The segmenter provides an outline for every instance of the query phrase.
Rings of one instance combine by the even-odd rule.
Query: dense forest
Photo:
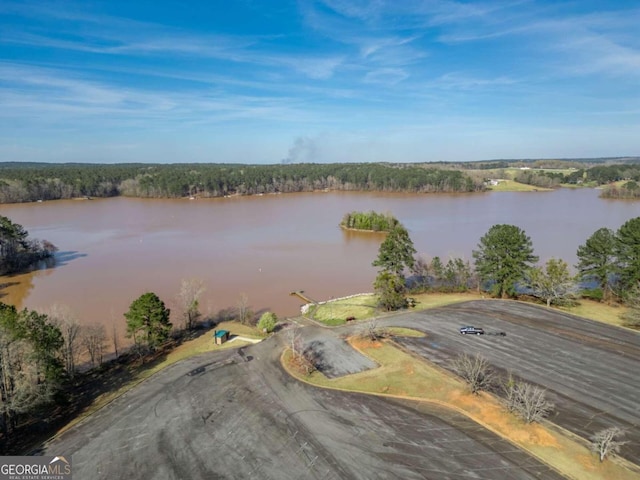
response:
[[[215,164],[35,164],[5,163],[0,165],[0,203],[9,203],[82,197],[108,197],[117,195],[157,198],[175,198],[191,196],[210,197],[272,193],[304,192],[317,190],[374,191],[422,193],[431,192],[469,192],[483,190],[483,184],[460,170],[450,170],[423,165],[369,164],[305,164],[271,165]]]
[[[639,198],[640,190],[633,187],[640,181],[640,157],[608,159],[540,160],[501,160],[477,162],[402,164],[379,163],[293,164],[254,165],[246,164],[96,164],[0,163],[0,203],[11,203],[84,197],[134,196],[151,198],[212,197],[274,193],[306,192],[320,190],[405,192],[410,193],[453,192],[471,192],[485,190],[485,171],[498,169],[530,167],[519,172],[514,180],[531,185],[554,188],[562,184],[598,186],[626,180],[634,183],[608,190],[603,196],[622,198]],[[543,169],[573,169],[567,173]]]

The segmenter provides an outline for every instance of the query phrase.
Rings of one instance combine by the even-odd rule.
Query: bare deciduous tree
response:
[[[243,324],[253,324],[253,313],[250,306],[249,302],[249,298],[246,293],[242,293],[239,298],[236,304],[237,316],[239,322]]]
[[[543,418],[549,415],[554,410],[554,404],[546,399],[546,391],[540,387],[524,382],[517,381],[510,375],[508,379],[503,386],[505,394],[505,402],[508,410],[522,418],[527,423],[538,422]]]
[[[301,355],[303,350],[303,344],[302,337],[299,330],[298,326],[293,327],[289,328],[285,331],[285,337],[288,345],[292,352],[294,356]]]
[[[112,327],[111,338],[114,349],[115,358],[117,359],[119,356],[118,345],[119,347],[119,340],[117,326],[115,323],[112,323]]]
[[[386,328],[380,326],[377,320],[375,318],[368,321],[362,325],[360,333],[360,337],[366,338],[372,341],[376,341],[380,339],[384,338],[388,336],[388,332]]]
[[[64,343],[61,351],[62,355],[62,359],[67,373],[72,379],[76,371],[76,362],[78,358],[80,347],[80,325],[69,307],[65,305],[55,304],[44,313],[49,317],[50,321],[60,329]]]
[[[0,331],[0,366],[1,382],[0,389],[2,393],[0,404],[0,410],[2,414],[2,430],[5,435],[16,427],[17,415],[30,410],[32,406],[37,404],[39,377],[36,366],[28,360],[33,354],[33,349],[26,340],[18,339],[4,331]]]
[[[453,360],[452,365],[453,370],[467,383],[472,393],[476,394],[482,391],[490,390],[495,383],[495,374],[489,363],[483,358],[479,356],[472,356],[465,354],[460,354]]]
[[[639,284],[628,290],[625,296],[625,303],[627,307],[627,311],[622,314],[621,317],[627,326],[636,327],[640,327],[640,282]]]
[[[98,324],[93,324],[82,328],[82,344],[85,348],[89,356],[92,366],[101,365],[106,341],[106,334],[104,325]]]
[[[410,272],[414,275],[416,284],[420,287],[425,288],[429,286],[430,274],[431,272],[429,263],[427,259],[421,256],[417,256],[415,260],[414,264]]]
[[[189,279],[182,279],[181,284],[180,291],[177,298],[180,309],[182,313],[184,322],[183,325],[186,330],[190,330],[194,328],[201,315],[199,308],[200,297],[204,293],[205,289],[203,280],[195,278]]]
[[[49,403],[57,389],[60,378],[59,369],[59,357],[63,344],[62,336],[57,326],[53,325],[45,315],[25,310],[18,312],[15,307],[0,303],[0,429],[3,434],[0,441],[5,440],[16,429],[18,415],[29,412],[39,405]]]
[[[318,355],[315,349],[309,347],[305,348],[299,326],[289,328],[285,332],[285,337],[288,345],[292,353],[292,362],[295,367],[308,375],[312,373],[317,369]]]
[[[594,453],[598,454],[600,462],[601,462],[612,453],[618,453],[621,446],[629,442],[617,440],[617,439],[623,436],[625,432],[620,427],[611,427],[600,431],[591,437],[591,449]]]
[[[530,287],[534,296],[544,299],[548,308],[552,302],[558,303],[564,301],[573,296],[576,286],[575,279],[571,274],[567,263],[560,259],[551,258],[547,262],[544,267],[534,267],[529,270],[526,276],[526,280]]]

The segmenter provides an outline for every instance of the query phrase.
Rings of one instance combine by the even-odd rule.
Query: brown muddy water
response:
[[[371,290],[376,270],[371,266],[383,237],[379,234],[347,232],[337,227],[344,214],[352,210],[390,212],[407,227],[420,255],[470,258],[481,236],[495,223],[515,224],[527,231],[542,262],[554,256],[575,265],[577,248],[599,227],[616,229],[626,221],[640,215],[640,203],[599,199],[597,191],[563,189],[551,192],[503,192],[455,195],[399,195],[368,193],[318,193],[189,200],[155,200],[123,198],[50,202],[0,206],[0,213],[23,225],[32,237],[49,240],[59,247],[55,266],[0,279],[0,301],[32,309],[45,309],[56,303],[68,306],[83,324],[98,322],[109,325],[115,321],[124,332],[123,314],[134,299],[148,291],[156,292],[177,314],[175,298],[182,278],[201,278],[208,288],[201,301],[202,312],[211,313],[234,306],[243,292],[255,311],[272,310],[282,317],[298,314],[301,301],[288,294],[300,289],[317,301]]]

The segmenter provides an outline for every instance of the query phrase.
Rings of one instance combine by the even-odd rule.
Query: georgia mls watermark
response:
[[[0,457],[0,480],[72,480],[72,471],[71,458],[68,459],[62,456],[9,456],[7,457]]]

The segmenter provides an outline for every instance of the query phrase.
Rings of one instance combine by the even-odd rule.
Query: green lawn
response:
[[[419,338],[426,337],[425,333],[420,331],[408,328],[402,327],[389,327],[385,329],[389,334],[393,336],[404,337],[414,337]]]
[[[335,326],[345,324],[348,317],[355,317],[356,321],[369,319],[380,315],[384,315],[388,313],[377,308],[377,302],[375,294],[366,294],[355,297],[335,300],[311,307],[308,317],[320,322],[328,326]],[[430,293],[411,295],[409,296],[417,301],[416,306],[411,308],[411,310],[420,310],[428,308],[432,308],[460,302],[482,298],[480,294],[468,292],[469,293]]]
[[[546,191],[551,191],[551,189],[520,183],[513,180],[506,179],[500,181],[497,185],[488,187],[491,191],[502,192],[508,191],[511,192],[523,192]]]
[[[330,301],[314,307],[310,311],[309,317],[328,326],[338,326],[346,323],[345,319],[352,316],[358,321],[366,320],[389,313],[376,308],[376,297],[372,293],[359,296],[345,299]],[[620,315],[626,311],[626,306],[610,305],[582,298],[575,307],[551,307],[574,315],[620,327],[625,323],[620,319]],[[439,307],[457,303],[485,298],[487,296],[474,291],[463,293],[427,293],[411,295],[416,301],[416,306],[409,310],[420,310]]]
[[[573,307],[561,307],[558,309],[584,318],[585,318],[616,326],[624,326],[624,323],[620,317],[628,308],[624,306],[610,305],[591,300],[581,299],[578,305]]]
[[[376,297],[372,294],[369,294],[360,296],[330,301],[311,307],[308,316],[313,319],[330,326],[342,325],[346,322],[346,318],[353,317],[358,320],[370,318],[379,313],[376,306]]]

